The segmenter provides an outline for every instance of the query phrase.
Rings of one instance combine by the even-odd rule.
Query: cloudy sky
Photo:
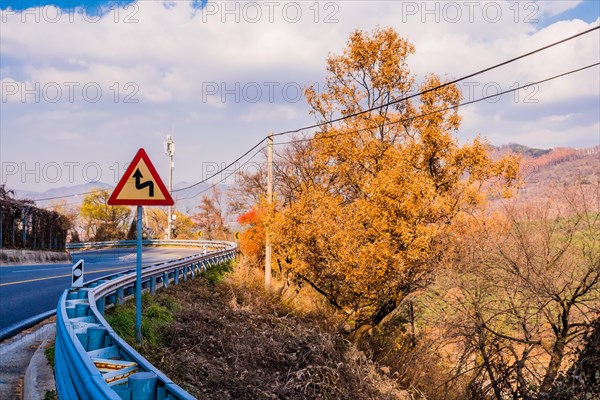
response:
[[[408,61],[419,82],[430,71],[452,80],[599,25],[600,1],[585,1],[299,1],[291,2],[109,1],[93,0],[49,1],[1,0],[0,51],[0,142],[1,182],[11,188],[39,191],[97,180],[114,185],[139,147],[144,147],[160,172],[166,176],[168,166],[162,143],[169,132],[175,138],[175,181],[197,182],[242,154],[271,131],[276,132],[303,127],[315,122],[299,92],[305,86],[324,81],[326,56],[341,52],[352,30],[391,26],[415,45],[416,53]],[[600,143],[600,69],[595,67],[564,78],[461,108],[464,121],[459,135],[464,141],[481,134],[493,144],[519,143],[542,148],[561,146],[590,147]],[[592,33],[462,83],[465,102],[599,62],[600,30]]]

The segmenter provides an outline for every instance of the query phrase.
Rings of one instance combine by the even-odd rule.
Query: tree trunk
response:
[[[542,383],[540,389],[541,394],[549,393],[552,389],[553,384],[556,378],[560,368],[564,354],[565,346],[564,337],[558,337],[553,347],[551,358],[545,375]]]
[[[373,326],[369,324],[365,324],[361,325],[350,334],[348,339],[351,343],[356,344],[361,340],[365,333],[366,333],[373,328]]]
[[[491,385],[497,400],[502,400],[502,392],[499,384],[495,376],[495,373],[492,367],[492,363],[490,360],[489,355],[486,350],[485,345],[485,335],[482,339],[482,333],[480,333],[479,342],[479,349],[484,361],[484,365],[489,377]]]

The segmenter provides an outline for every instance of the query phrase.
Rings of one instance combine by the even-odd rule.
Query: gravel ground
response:
[[[48,343],[54,338],[55,332],[55,319],[51,318],[31,328],[24,331],[19,334],[0,343],[0,399],[21,399],[23,392],[23,384],[26,371],[37,349],[44,343]],[[36,381],[32,383],[34,386],[28,388],[28,400],[38,397],[38,390],[45,393],[45,390],[52,390],[54,386],[54,380],[51,368],[47,363],[45,357],[36,357],[36,363],[33,367],[33,371],[35,371]]]

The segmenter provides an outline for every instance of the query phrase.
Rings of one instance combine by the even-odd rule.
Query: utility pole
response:
[[[167,135],[167,139],[164,143],[164,147],[165,153],[169,158],[169,178],[168,183],[169,187],[168,189],[170,195],[172,192],[172,180],[174,164],[173,162],[173,158],[175,150],[175,143],[171,135]],[[168,219],[167,236],[167,240],[171,240],[172,224],[172,206],[168,206]]]
[[[270,291],[271,281],[271,254],[270,231],[272,213],[273,193],[273,137],[271,132],[268,136],[267,159],[268,174],[267,189],[267,196],[268,218],[266,228],[265,262],[265,288]]]

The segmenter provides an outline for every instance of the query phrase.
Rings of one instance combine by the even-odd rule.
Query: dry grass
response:
[[[272,293],[264,293],[262,276],[250,268],[240,266],[222,282],[211,284],[189,281],[177,287],[173,286],[163,292],[175,299],[179,305],[175,321],[163,329],[160,346],[146,345],[142,350],[144,355],[168,376],[196,397],[204,399],[388,399],[407,400],[412,398],[408,392],[401,390],[393,380],[344,339],[331,324],[336,319],[322,300],[307,293],[287,291],[282,295],[278,295],[279,283],[275,283]]]

